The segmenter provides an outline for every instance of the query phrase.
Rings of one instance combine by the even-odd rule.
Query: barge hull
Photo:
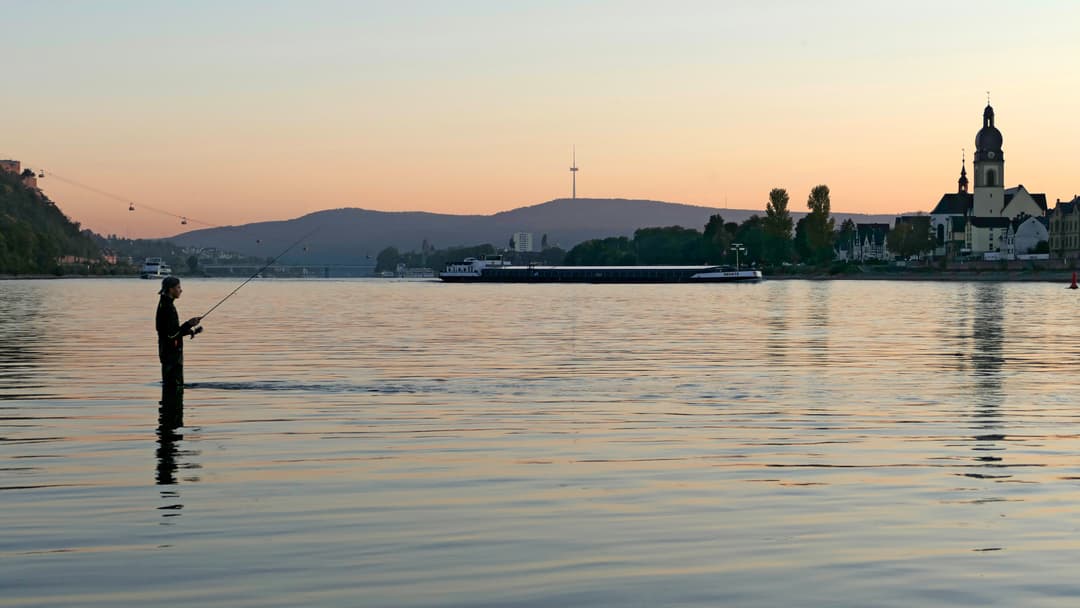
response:
[[[563,268],[485,268],[482,272],[475,274],[457,274],[443,273],[440,277],[442,281],[451,282],[533,283],[616,283],[631,284],[700,283],[749,283],[761,281],[761,274],[757,271],[704,271],[700,269],[606,269],[602,270],[593,268],[578,270]]]

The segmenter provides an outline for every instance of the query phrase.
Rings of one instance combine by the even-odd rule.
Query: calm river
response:
[[[776,281],[753,285],[463,285],[385,280],[252,282],[205,320],[206,332],[187,344],[184,425],[158,424],[159,373],[153,325],[157,282],[129,280],[0,281],[0,606],[764,606],[1075,605],[1080,601],[1080,377],[1080,296],[1058,284]],[[223,280],[184,280],[181,319],[200,314],[237,285]]]

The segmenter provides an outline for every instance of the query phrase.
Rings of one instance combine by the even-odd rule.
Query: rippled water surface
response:
[[[1075,605],[1080,602],[1080,419],[1076,395],[1080,329],[1078,295],[1054,284],[775,281],[754,285],[467,285],[369,280],[252,282],[205,321],[206,333],[187,343],[184,426],[158,422],[159,377],[153,323],[157,283],[135,280],[0,281],[0,605],[37,606],[750,606]],[[224,280],[185,280],[181,318],[201,313],[236,286]]]

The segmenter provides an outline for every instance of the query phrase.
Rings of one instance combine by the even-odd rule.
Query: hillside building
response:
[[[37,176],[32,169],[22,170],[21,161],[8,159],[0,160],[0,170],[9,173],[20,176],[23,184],[29,188],[37,190],[38,186],[37,181]]]

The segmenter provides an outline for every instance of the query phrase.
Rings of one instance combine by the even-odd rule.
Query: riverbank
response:
[[[0,280],[44,280],[67,279],[103,279],[130,278],[134,279],[139,278],[139,274],[123,275],[82,275],[78,274],[62,275],[45,274],[25,275],[8,275],[0,274]]]
[[[819,273],[764,275],[764,281],[789,280],[832,281],[872,281],[876,280],[893,281],[979,282],[1037,282],[1070,284],[1073,271],[1058,270],[1054,271],[905,271],[848,273],[830,274],[824,271]],[[139,275],[46,275],[0,275],[0,280],[53,280],[76,279],[137,279]]]
[[[864,281],[869,280],[912,281],[967,282],[1026,282],[1071,283],[1072,271],[934,271],[894,271],[892,272],[870,272],[839,274],[819,273],[773,275],[765,275],[764,280],[847,280]]]

